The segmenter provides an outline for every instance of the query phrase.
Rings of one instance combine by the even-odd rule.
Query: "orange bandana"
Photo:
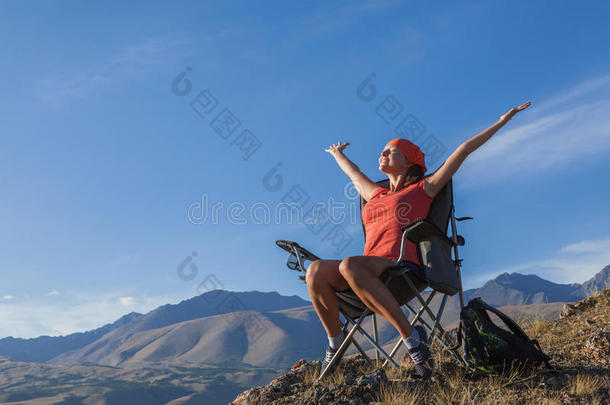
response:
[[[421,166],[425,174],[426,171],[425,160],[425,156],[418,146],[406,139],[397,138],[387,142],[390,144],[395,145],[405,156],[411,163]]]

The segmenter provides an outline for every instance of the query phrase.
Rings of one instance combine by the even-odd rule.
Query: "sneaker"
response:
[[[320,373],[322,373],[330,363],[333,358],[339,349],[334,349],[329,346],[327,346],[325,356],[321,366]],[[341,359],[339,358],[331,368],[327,371],[326,375],[328,375],[334,371],[339,363],[340,363]]]
[[[414,364],[415,374],[419,377],[425,379],[429,378],[432,372],[434,366],[434,362],[430,352],[428,338],[426,330],[420,325],[415,327],[419,335],[420,339],[419,347],[409,350],[409,355]]]

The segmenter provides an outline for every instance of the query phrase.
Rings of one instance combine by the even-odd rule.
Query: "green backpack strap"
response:
[[[493,313],[499,317],[513,333],[527,341],[532,341],[527,335],[516,322],[500,311],[494,307],[488,304],[481,300],[479,300],[479,305],[481,305],[484,309]]]
[[[493,313],[499,317],[514,334],[533,344],[540,352],[544,357],[543,361],[549,369],[556,370],[549,362],[550,358],[543,352],[541,347],[539,343],[536,339],[530,339],[527,335],[517,323],[509,317],[494,307],[493,307],[486,303],[482,300],[478,300],[478,304],[484,309]]]
[[[474,310],[477,308],[484,311],[488,311],[498,316],[511,332],[528,342],[532,343],[536,349],[538,349],[543,356],[543,362],[549,369],[554,370],[556,369],[549,363],[549,358],[542,350],[538,341],[534,339],[530,339],[527,335],[517,323],[509,317],[497,309],[484,302],[483,300],[477,297],[471,300],[463,309],[470,307]],[[457,332],[457,342],[455,346],[449,348],[449,350],[456,350],[463,344],[464,335],[462,323],[461,319]]]

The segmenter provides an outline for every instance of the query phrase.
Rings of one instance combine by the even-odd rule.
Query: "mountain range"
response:
[[[112,323],[90,331],[55,337],[43,336],[31,339],[8,337],[0,339],[0,356],[6,356],[6,370],[19,369],[13,362],[29,362],[44,363],[47,371],[58,367],[76,367],[90,366],[92,370],[110,369],[135,373],[150,366],[160,370],[171,369],[176,371],[210,367],[225,371],[221,380],[202,386],[207,395],[220,395],[215,390],[222,386],[223,398],[233,395],[248,384],[265,383],[265,378],[271,378],[275,370],[287,369],[298,359],[319,359],[327,343],[326,334],[310,302],[296,296],[283,296],[275,292],[234,292],[222,290],[213,290],[175,304],[163,305],[145,314],[132,312]],[[610,287],[610,265],[583,284],[557,284],[533,275],[511,274],[505,273],[485,283],[481,288],[464,291],[465,301],[478,296],[487,302],[504,310],[511,315],[531,314],[556,317],[563,304],[579,300],[597,290]],[[448,328],[457,326],[460,307],[457,294],[447,301],[443,323]],[[379,317],[378,327],[381,344],[388,344],[398,336],[390,323]],[[370,317],[365,323],[365,328],[372,329]],[[432,306],[439,306],[439,298],[432,301]],[[364,349],[370,349],[366,342],[360,341]],[[236,370],[233,378],[228,370]],[[62,373],[72,374],[60,368]]]
[[[201,363],[239,361],[258,366],[287,367],[295,358],[316,355],[320,346],[325,344],[325,335],[310,302],[296,296],[283,296],[275,292],[233,292],[221,290],[213,290],[175,304],[163,305],[144,315],[132,312],[111,323],[90,331],[55,337],[45,336],[28,339],[8,337],[0,339],[0,354],[16,360],[62,364],[98,364],[116,366],[124,366],[148,362],[170,361],[174,362]],[[542,304],[575,302],[596,291],[610,286],[610,264],[583,284],[560,284],[551,282],[534,275],[513,274],[504,273],[479,288],[464,291],[464,301],[479,296],[493,306],[531,306],[538,307]],[[451,326],[459,317],[459,302],[456,294],[447,301],[445,312],[445,324]]]

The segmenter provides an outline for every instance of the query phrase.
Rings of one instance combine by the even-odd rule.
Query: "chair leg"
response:
[[[434,325],[432,329],[431,335],[434,339],[438,340],[445,349],[459,362],[464,365],[468,365],[456,350],[458,349],[452,350],[450,345],[446,342],[445,337],[446,333],[440,324],[440,320],[444,311],[445,305],[448,297],[445,293],[438,311],[436,315],[436,319]],[[437,336],[437,330],[443,334],[443,337]]]
[[[441,337],[437,336],[436,331],[438,330],[443,336],[446,335],[446,332],[439,322],[441,318],[443,313],[447,297],[445,293],[443,299],[443,300],[436,316],[434,315],[427,304],[430,302],[424,302],[424,301],[420,294],[416,294],[416,298],[422,303],[423,308],[428,314],[432,321],[434,321],[434,324],[432,328],[422,319],[419,319],[420,322],[431,331],[431,337],[439,341],[444,348],[459,362],[463,365],[468,365],[465,361],[459,354],[457,350],[451,350],[450,345]]]
[[[419,311],[416,311],[407,304],[407,306],[411,311],[412,312],[417,314],[417,315],[413,320],[411,323],[413,325],[417,322],[419,322],[429,330],[431,330],[431,326],[423,319],[421,317],[425,311],[425,307],[421,307]]]
[[[362,355],[369,363],[372,362],[371,358],[368,356],[355,339],[353,339],[352,343],[354,344],[357,349]]]
[[[442,328],[439,322],[442,316],[446,302],[447,298],[447,294],[444,294],[440,305],[439,310],[436,315],[436,317],[431,333],[431,337],[434,337],[437,328]]]
[[[396,368],[400,368],[398,364],[375,342],[363,329],[364,328],[358,327],[357,329],[359,333],[363,336],[375,347],[378,352]],[[346,316],[346,319],[351,322],[354,323],[354,321],[348,316]]]
[[[425,301],[425,304],[420,307],[419,311],[415,311],[409,304],[406,304],[407,308],[412,312],[416,314],[414,318],[411,322],[411,324],[415,324],[421,317],[432,300],[435,296],[436,295],[436,291],[432,291],[432,292]],[[426,322],[423,320],[421,320],[421,322]]]
[[[418,299],[425,311],[429,316],[432,321],[436,321],[436,318],[434,314],[428,306],[422,296],[420,295],[412,281],[408,277],[403,275],[403,277],[413,291],[416,291],[415,297]],[[444,334],[444,331],[440,325],[439,326],[439,330],[441,330]]]
[[[379,343],[378,333],[377,324],[376,314],[375,313],[372,315],[373,323],[373,329],[375,342]],[[375,357],[377,362],[379,361],[379,353],[376,349],[375,353]]]
[[[434,323],[432,328],[422,319],[418,320],[430,331],[432,337],[434,337],[436,328],[443,334],[445,334],[445,330],[440,324],[440,317],[444,309],[444,305],[442,305],[437,315],[434,314],[428,306],[429,302],[424,301],[423,297],[417,292],[416,297],[420,302],[424,310],[428,315]],[[444,347],[446,345],[443,343]]]
[[[412,312],[417,315],[410,321],[411,325],[415,325],[419,321],[423,323],[427,326],[427,325],[423,319],[420,319],[425,309],[423,307],[418,311],[413,310],[410,305],[406,304],[407,308]],[[393,357],[402,344],[402,340],[400,337],[390,354],[390,357],[394,358]],[[436,294],[436,291],[433,291],[429,296],[426,301],[426,305],[428,305]],[[386,360],[382,365],[383,368],[387,365],[388,361]]]
[[[446,303],[447,295],[443,294],[443,299],[436,315],[430,310],[429,305],[436,292],[434,290],[426,300],[424,300],[417,290],[412,282],[408,277],[404,277],[412,290],[416,292],[415,296],[421,304],[422,306],[415,317],[412,322],[413,326],[418,321],[429,330],[431,334],[430,337],[439,341],[444,348],[459,362],[464,365],[467,364],[457,351],[458,350],[451,350],[451,346],[442,338],[437,333],[438,330],[443,337],[446,333],[440,322],[444,308]],[[425,311],[433,322],[434,322],[432,327],[423,319],[421,317]],[[403,341],[399,340],[393,349],[391,355],[393,356],[400,346]],[[416,313],[411,306],[407,304],[407,306],[412,312]],[[385,366],[386,362],[382,365]]]
[[[348,321],[350,321],[355,324],[350,330],[337,351],[325,369],[321,371],[318,381],[322,379],[326,375],[328,370],[332,368],[347,349],[352,342],[355,332],[360,329],[360,325],[367,315],[371,312],[370,309],[366,309],[363,313],[359,318],[357,322],[355,322],[349,317],[345,313],[344,315]]]
[[[372,360],[370,358],[361,347],[356,340],[355,338],[352,342],[356,348],[361,354],[365,359],[369,364]],[[346,323],[342,323],[342,330],[345,336],[348,332],[348,322],[344,322]]]

